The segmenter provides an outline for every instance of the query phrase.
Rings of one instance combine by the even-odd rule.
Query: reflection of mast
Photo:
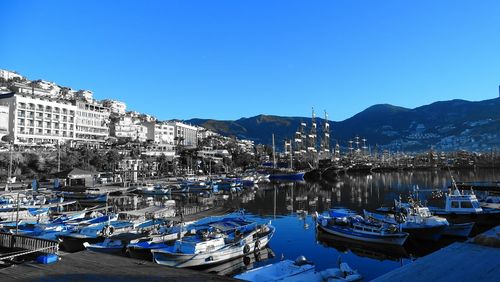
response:
[[[330,127],[328,121],[328,115],[326,111],[325,112],[325,118],[324,122],[323,131],[324,135],[321,141],[321,151],[325,153],[329,153],[330,151],[329,145],[330,143]]]
[[[276,164],[275,149],[275,145],[274,134],[272,134],[272,145],[273,161],[273,168],[276,168]]]
[[[312,108],[312,125],[310,133],[308,137],[308,146],[307,151],[312,152],[316,152],[317,134],[317,125],[315,119],[315,115],[314,108]]]

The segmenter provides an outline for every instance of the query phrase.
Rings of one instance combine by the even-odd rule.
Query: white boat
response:
[[[445,199],[445,204],[444,208],[430,207],[428,208],[436,215],[445,217],[452,223],[464,223],[475,222],[476,224],[497,225],[500,221],[500,209],[482,208],[472,189],[469,194],[461,193],[456,186],[453,190],[446,194]]]
[[[448,228],[449,224],[445,218],[433,215],[432,214],[427,207],[421,205],[417,199],[410,198],[409,203],[403,203],[400,201],[395,200],[395,214],[381,214],[364,211],[365,218],[373,219],[378,221],[396,225],[403,231],[409,233],[412,238],[416,239],[431,240],[435,241],[439,239],[443,231]]]
[[[392,224],[373,222],[366,220],[362,217],[351,212],[346,213],[345,210],[329,210],[328,215],[317,215],[317,228],[325,232],[335,235],[359,241],[393,245],[403,245],[409,235],[408,233],[399,231],[397,226]]]
[[[205,231],[198,230],[198,235],[186,237],[175,241],[174,245],[165,248],[152,250],[154,261],[159,264],[177,267],[188,267],[201,266],[220,263],[239,257],[243,256],[263,248],[267,245],[274,234],[275,228],[269,224],[258,224],[239,219],[229,219],[214,223],[208,225],[211,227]]]
[[[241,274],[234,276],[234,278],[246,281],[260,282],[277,281],[305,281],[309,282],[324,281],[360,281],[363,277],[356,271],[351,269],[347,263],[340,263],[338,268],[332,268],[321,271],[316,271],[314,264],[306,260],[305,256],[300,256],[294,261],[288,260],[284,260],[274,264],[270,264],[265,266],[250,270]]]

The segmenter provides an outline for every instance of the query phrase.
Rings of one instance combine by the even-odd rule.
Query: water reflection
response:
[[[313,183],[299,182],[261,184],[260,189],[252,194],[253,200],[238,203],[238,207],[244,209],[260,218],[272,218],[277,231],[270,245],[280,258],[282,253],[285,258],[294,260],[298,255],[304,255],[310,260],[314,261],[318,270],[336,266],[336,259],[341,255],[343,260],[348,262],[352,267],[356,268],[365,276],[365,280],[370,280],[401,266],[437,250],[455,241],[447,239],[436,242],[409,240],[403,247],[397,246],[382,246],[374,244],[366,244],[327,234],[322,234],[316,230],[315,223],[310,215],[316,211],[321,212],[335,206],[340,206],[352,209],[362,213],[362,209],[373,210],[381,206],[393,205],[393,200],[401,196],[405,198],[412,192],[415,186],[420,187],[419,197],[424,201],[436,206],[443,206],[443,198],[432,198],[432,190],[439,189],[447,189],[451,182],[450,175],[447,171],[430,171],[397,172],[389,173],[376,173],[369,175],[344,176],[336,182],[329,182],[325,181]],[[498,173],[493,170],[473,170],[469,171],[454,171],[453,174],[457,181],[490,181],[498,179]],[[275,262],[279,259],[275,258],[266,263]]]
[[[368,175],[346,175],[335,182],[322,181],[313,183],[297,182],[258,184],[260,189],[238,193],[220,195],[202,194],[173,194],[169,197],[144,198],[140,196],[131,200],[131,205],[140,206],[145,201],[150,205],[163,205],[174,198],[177,206],[221,206],[234,209],[244,208],[252,219],[263,221],[271,220],[277,231],[268,248],[260,252],[257,256],[251,255],[202,270],[228,276],[256,267],[277,262],[283,257],[292,260],[301,255],[314,262],[318,270],[335,267],[339,256],[362,274],[366,282],[410,262],[414,259],[431,253],[455,241],[423,242],[408,240],[404,247],[394,246],[382,246],[374,244],[366,244],[319,232],[315,229],[315,223],[311,216],[316,211],[321,212],[335,206],[343,206],[360,212],[364,209],[372,210],[385,205],[392,205],[394,199],[407,195],[418,185],[421,199],[435,206],[442,206],[443,198],[432,198],[432,189],[447,189],[451,181],[448,171],[426,171],[379,173]],[[456,171],[452,173],[457,181],[496,181],[499,175],[495,170],[482,170]]]
[[[266,261],[275,257],[275,255],[271,248],[267,247],[258,252],[250,254],[246,256],[242,257],[220,264],[214,266],[197,268],[203,272],[214,273],[219,275],[228,276],[232,276],[254,268],[257,263],[266,263]]]
[[[324,246],[332,247],[341,253],[348,253],[349,251],[361,257],[366,257],[380,261],[388,260],[397,261],[410,258],[410,256],[403,246],[393,245],[385,245],[366,243],[337,236],[319,231],[318,230],[316,240]]]

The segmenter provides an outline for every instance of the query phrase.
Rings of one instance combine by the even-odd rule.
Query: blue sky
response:
[[[343,120],[374,104],[387,103],[412,108],[436,101],[454,99],[479,100],[497,97],[500,78],[500,1],[420,0],[397,1],[355,0],[303,1],[246,1],[240,0],[187,1],[0,1],[0,16],[2,23],[0,38],[0,68],[15,70],[33,79],[44,79],[77,89],[91,89],[98,99],[111,98],[125,101],[130,109],[155,115],[160,119],[193,118],[235,119],[260,114],[296,116],[309,116],[313,106],[320,112],[327,110],[332,120]]]

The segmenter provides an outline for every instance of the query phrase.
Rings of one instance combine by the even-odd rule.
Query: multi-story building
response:
[[[176,121],[172,121],[167,123],[173,126],[174,126],[174,136],[175,144],[178,145],[182,145],[188,147],[196,147],[198,142],[197,137],[197,127],[180,122]]]
[[[173,125],[163,122],[155,123],[157,122],[144,122],[143,125],[147,127],[147,139],[152,141],[156,144],[169,144],[174,145],[175,128]]]
[[[198,141],[199,141],[203,140],[212,136],[216,136],[220,135],[218,134],[217,133],[207,129],[200,126],[198,126],[197,129],[197,135]]]
[[[9,110],[8,127],[9,133],[12,137],[14,144],[21,145],[54,144],[66,141],[74,141],[76,136],[75,127],[76,126],[75,115],[77,108],[75,104],[69,101],[60,100],[48,97],[38,96],[22,93],[9,93],[0,95],[0,105],[8,106]]]
[[[2,78],[6,80],[14,79],[15,78],[23,79],[25,78],[21,75],[17,73],[12,71],[4,70],[0,69],[0,78]]]
[[[110,127],[110,135],[119,138],[125,138],[134,141],[144,142],[147,140],[148,128],[141,124],[139,120],[130,116],[121,116],[113,120]]]
[[[89,143],[96,143],[104,142],[109,136],[109,123],[110,109],[97,102],[89,102],[78,100],[74,102],[76,106],[75,125],[75,137],[77,141],[83,141]]]

